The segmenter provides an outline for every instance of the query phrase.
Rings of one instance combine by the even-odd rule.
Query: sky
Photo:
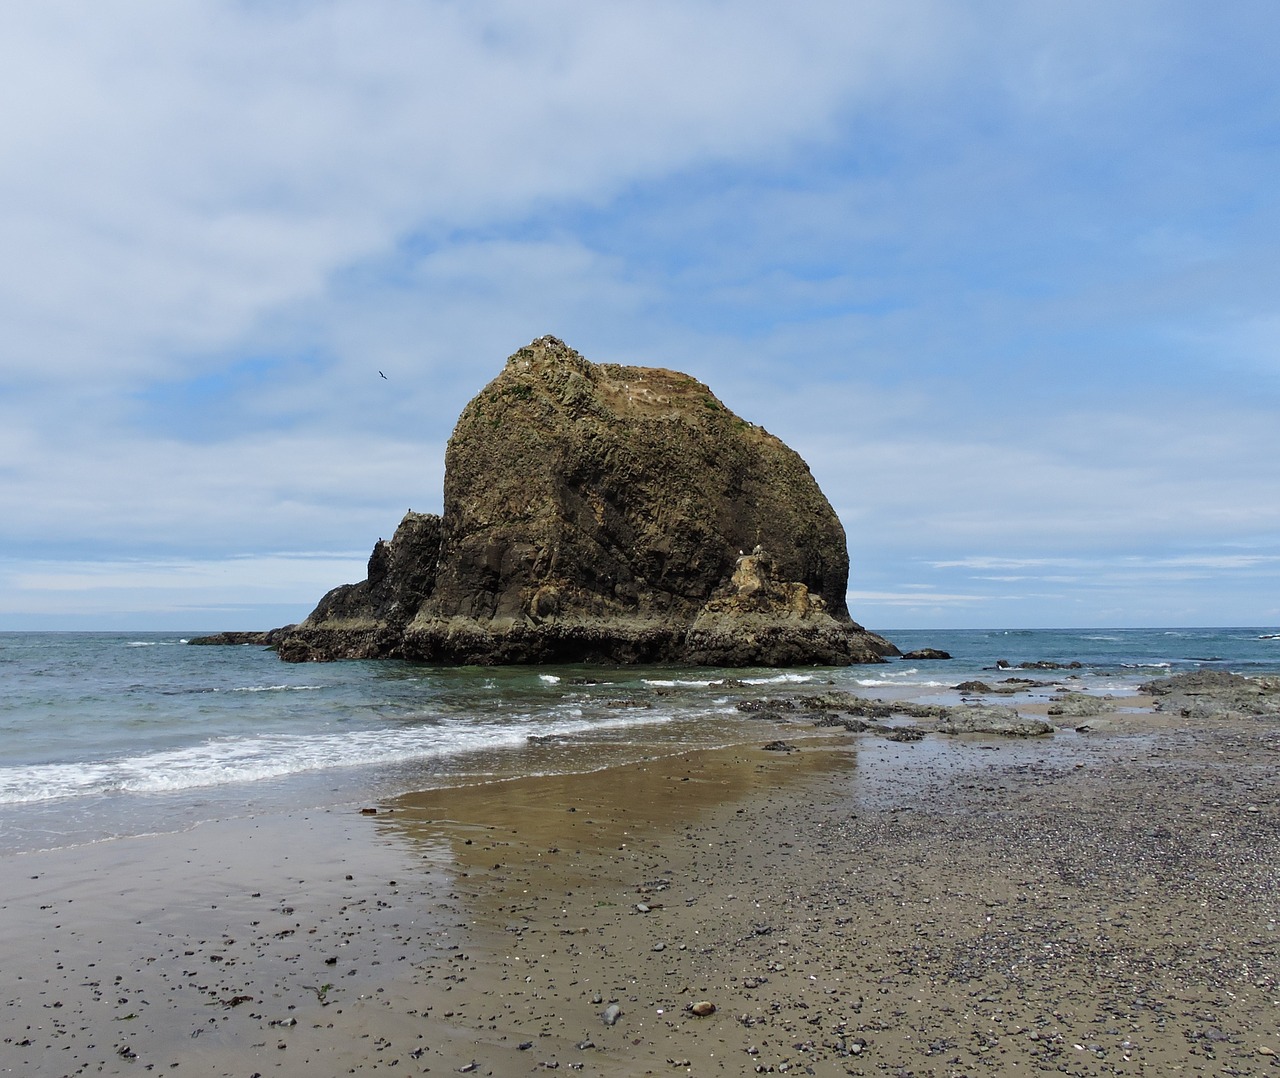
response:
[[[92,5],[46,0],[0,9],[0,630],[263,628],[299,620],[331,586],[361,579],[370,548],[410,509],[440,512],[444,447],[461,408],[531,339],[554,333],[593,361],[677,368],[705,381],[732,410],[778,435],[805,458],[849,533],[851,613],[871,629],[1275,625],[1280,617],[1280,8],[1272,2],[855,0],[470,3],[459,0],[122,0]]]

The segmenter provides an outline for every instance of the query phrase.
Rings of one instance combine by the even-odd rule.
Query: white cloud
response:
[[[980,604],[991,601],[991,596],[978,593],[961,593],[951,594],[927,590],[910,590],[906,591],[851,591],[847,593],[850,604],[873,603],[883,606],[924,607],[939,605],[947,606]]]
[[[366,556],[325,554],[281,554],[211,560],[150,558],[145,560],[0,562],[0,618],[13,619],[59,615],[79,618],[133,613],[145,618],[244,609],[247,599],[256,608],[293,607],[301,618],[325,592],[338,584],[364,579]],[[268,625],[251,623],[233,627],[264,628]]]
[[[93,9],[64,2],[9,8],[0,20],[0,94],[22,107],[5,109],[0,131],[0,230],[7,238],[0,264],[0,312],[8,328],[0,369],[92,378],[164,372],[191,354],[231,344],[276,306],[319,295],[331,273],[393,246],[410,229],[436,234],[525,212],[539,199],[603,199],[623,185],[693,164],[760,152],[788,140],[822,135],[849,96],[929,57],[939,37],[927,4],[908,16],[889,3],[863,4],[854,14],[824,3],[769,10],[661,2],[638,8],[592,4],[409,5],[373,0],[296,5],[165,4],[157,1]]]
[[[297,545],[363,550],[407,508],[438,509],[444,442],[460,408],[527,339],[552,331],[594,358],[684,368],[802,452],[847,524],[862,596],[912,594],[894,579],[933,565],[935,604],[961,603],[980,572],[995,586],[1060,585],[1114,573],[1265,574],[1280,524],[1273,370],[1276,217],[1268,202],[1271,151],[1248,134],[1251,79],[1272,80],[1265,12],[1215,14],[1211,41],[1190,14],[1153,5],[1047,4],[994,14],[938,2],[675,3],[517,5],[328,0],[306,5],[140,0],[92,8],[54,0],[0,14],[0,271],[0,537],[12,550],[58,549],[76,561],[129,551],[214,558]],[[956,551],[983,551],[989,566],[957,564]],[[1120,563],[1127,553],[1198,563]],[[1220,372],[1264,374],[1246,390]]]
[[[332,549],[371,548],[378,535],[389,536],[405,510],[439,511],[443,478],[443,444],[428,448],[383,440],[369,441],[357,447],[324,439],[273,434],[265,437],[246,437],[225,445],[205,447],[168,439],[116,441],[96,449],[90,445],[48,446],[16,476],[0,484],[0,515],[6,516],[11,548],[19,543],[33,550],[62,545],[85,557],[92,549],[107,554],[129,548],[155,553],[182,550],[216,555],[265,548],[283,549],[306,543]]]
[[[1088,558],[1081,557],[1059,558],[1016,558],[985,556],[975,556],[929,563],[933,569],[961,568],[975,571],[1053,569],[1063,568],[1096,570],[1104,568],[1123,572],[1172,570],[1176,571],[1199,570],[1211,572],[1255,569],[1280,565],[1280,554],[1220,554],[1204,553],[1164,556],[1128,553],[1104,555]]]

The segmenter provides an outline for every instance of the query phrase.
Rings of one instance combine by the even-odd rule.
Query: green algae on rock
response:
[[[507,664],[558,662],[673,662],[707,665],[843,665],[898,654],[892,644],[853,622],[846,606],[848,559],[844,529],[803,460],[776,437],[731,413],[700,381],[670,370],[591,363],[555,337],[543,337],[510,356],[503,371],[464,408],[446,451],[443,516],[409,512],[390,541],[375,545],[365,582],[335,588],[278,646],[286,661],[390,657],[450,664]]]

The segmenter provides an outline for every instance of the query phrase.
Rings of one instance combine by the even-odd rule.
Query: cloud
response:
[[[1212,571],[1247,570],[1274,565],[1280,567],[1280,555],[1268,554],[1195,554],[1174,556],[1127,555],[1108,559],[1106,563],[1115,568],[1126,570],[1199,570]],[[1079,570],[1099,567],[1099,559],[1069,558],[1033,558],[1025,559],[977,556],[931,563],[934,569],[960,568],[978,571],[1001,570],[1022,570],[1068,568]]]
[[[1267,581],[1280,524],[1274,349],[1280,218],[1269,178],[1280,164],[1270,130],[1278,17],[1264,4],[1204,16],[1189,5],[1042,4],[998,12],[933,2],[692,3],[492,5],[329,0],[309,5],[146,1],[92,9],[57,0],[0,12],[0,173],[0,540],[15,557],[269,559],[297,546],[362,551],[407,508],[439,509],[443,446],[460,408],[523,342],[552,331],[594,359],[684,368],[802,452],[847,525],[861,602],[902,605],[926,577],[937,607],[1020,621],[1087,601],[1094,616],[1207,617],[1215,581]],[[1156,595],[1182,573],[1166,603],[1121,590],[1124,573]],[[1249,611],[1244,589],[1221,597],[1230,610]],[[994,560],[986,569],[958,564],[967,550]]]
[[[0,84],[7,100],[23,103],[0,120],[0,220],[9,254],[0,262],[0,311],[9,327],[0,370],[27,371],[38,358],[47,378],[72,373],[79,379],[163,374],[195,353],[227,346],[278,306],[321,294],[331,275],[416,233],[431,238],[527,213],[538,201],[606,198],[622,186],[706,161],[733,159],[824,132],[849,96],[930,53],[936,31],[923,19],[902,17],[891,4],[866,4],[853,19],[829,5],[798,5],[764,18],[712,4],[653,3],[639,10],[613,5],[420,5],[365,0],[303,6],[146,2],[87,13],[68,2],[10,9],[0,25]]]
[[[291,553],[224,559],[148,559],[87,561],[0,560],[0,617],[11,625],[44,627],[50,623],[87,627],[108,624],[131,628],[148,625],[193,630],[239,618],[276,614],[273,625],[299,619],[330,587],[364,578],[365,556]],[[250,627],[267,628],[267,623],[252,622]]]
[[[8,549],[38,553],[55,548],[62,555],[82,559],[92,551],[107,557],[129,550],[171,555],[178,551],[223,556],[249,549],[286,550],[305,542],[345,551],[391,534],[406,508],[439,511],[443,475],[443,444],[429,454],[421,445],[407,447],[392,441],[366,442],[355,453],[349,445],[317,438],[274,434],[212,448],[166,439],[117,440],[94,451],[86,446],[56,447],[39,455],[16,476],[0,485],[0,513],[7,516]]]
[[[990,601],[991,596],[975,593],[949,594],[926,590],[927,586],[920,586],[920,590],[896,592],[872,591],[849,591],[848,596],[850,603],[874,603],[881,606],[924,607],[943,605],[971,605]]]

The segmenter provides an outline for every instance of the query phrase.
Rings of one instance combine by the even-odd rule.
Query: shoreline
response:
[[[982,1073],[1277,1073],[1280,814],[1272,784],[1280,728],[1274,720],[1198,721],[1139,711],[1127,697],[1119,710],[1036,740],[929,735],[920,741],[765,723],[755,744],[671,755],[596,772],[430,791],[388,799],[372,817],[337,809],[206,823],[189,831],[7,858],[0,965],[7,972],[0,1074],[135,1074],[147,1067],[199,1075],[358,1073],[395,1066],[399,1073],[510,1075],[557,1068],[598,1075],[765,1073],[968,1075]],[[776,733],[799,751],[763,751]],[[705,1000],[716,1012],[700,1018],[685,1008]],[[613,1004],[622,1012],[611,1026],[600,1017]]]

